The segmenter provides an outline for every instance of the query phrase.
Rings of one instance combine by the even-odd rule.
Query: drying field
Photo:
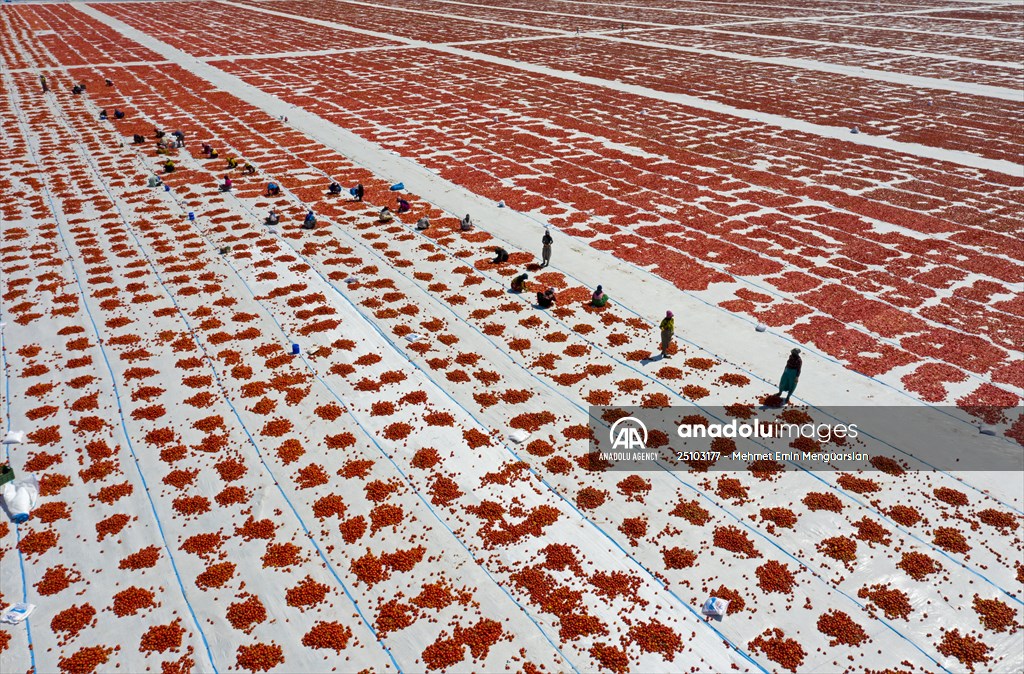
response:
[[[38,476],[41,498],[27,523],[0,522],[0,607],[27,600],[37,608],[23,625],[0,625],[0,671],[517,672],[1021,671],[1024,665],[1024,470],[990,470],[970,456],[1021,459],[1024,442],[1023,5],[999,0],[762,0],[748,3],[657,0],[185,0],[177,2],[11,3],[0,5],[0,305],[5,430],[27,432],[27,442],[1,447],[16,474]],[[688,407],[691,421],[851,421],[860,409],[907,409],[916,430],[882,424],[866,429],[887,454],[864,471],[812,470],[768,460],[729,472],[697,459],[615,471],[588,454],[591,434],[615,421],[589,406]],[[790,408],[764,407],[792,347],[803,348],[803,376]],[[154,129],[186,133],[162,188],[146,186],[166,158],[156,153]],[[375,217],[400,181],[413,210],[382,226]],[[668,308],[677,316],[672,359],[658,358],[658,323]],[[711,594],[732,601],[724,620],[705,620],[699,607]],[[556,238],[551,267],[538,266],[543,229]],[[839,440],[793,444],[797,450],[834,451],[850,447]],[[556,308],[538,310],[532,291],[557,288]],[[510,278],[527,270],[531,293],[510,294]],[[587,304],[597,283],[613,298],[604,309]],[[715,439],[710,450],[752,449],[745,441]],[[255,165],[255,176],[225,167],[229,156]],[[934,438],[952,441],[954,455],[934,451]],[[497,245],[512,252],[508,263],[491,263]],[[362,204],[346,192],[357,182],[366,188]],[[341,197],[325,194],[332,179],[347,188]],[[318,227],[298,228],[310,208]],[[466,211],[478,227],[459,231]],[[235,189],[216,190],[227,173]]]

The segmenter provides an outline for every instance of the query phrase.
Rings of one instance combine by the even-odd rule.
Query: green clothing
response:
[[[592,298],[592,306],[599,307],[604,307],[608,302],[609,298],[607,294],[603,294],[600,298]]]
[[[674,334],[674,317],[665,317],[660,324],[661,332],[661,351],[663,354],[667,354]]]
[[[786,368],[784,371],[780,381],[779,387],[780,391],[791,395],[795,390],[798,381],[799,373],[795,368]]]

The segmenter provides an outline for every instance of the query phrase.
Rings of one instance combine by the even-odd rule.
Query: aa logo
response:
[[[609,431],[612,451],[617,449],[629,451],[646,449],[648,437],[648,431],[643,422],[633,417],[623,417],[614,422]]]

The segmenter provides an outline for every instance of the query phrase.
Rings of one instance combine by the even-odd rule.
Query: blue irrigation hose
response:
[[[169,291],[151,259],[142,247],[142,245],[128,223],[127,219],[107,189],[105,184],[103,184],[104,189],[107,193],[126,226],[127,230],[135,241],[143,255],[149,263],[159,283],[178,312],[198,347],[202,350],[217,381],[226,402],[253,446],[261,462],[273,481],[280,494],[294,514],[304,532],[306,533],[308,538],[329,571],[341,587],[344,593],[352,603],[364,624],[377,640],[392,662],[398,672],[402,671],[396,660],[388,647],[384,645],[372,624],[367,618],[351,593],[317,543],[313,538],[309,530],[298,511],[284,492],[269,466],[266,462],[260,449],[255,440],[243,423],[239,414],[236,408],[231,401],[219,375],[216,369],[213,365],[213,360],[209,355],[205,348],[199,340],[193,328],[174,298],[173,294]],[[87,160],[91,164],[91,160],[87,156]],[[122,424],[124,427],[123,415],[122,413]],[[129,439],[128,444],[131,449],[131,443]],[[93,320],[94,330],[97,329]],[[204,634],[203,639],[205,644],[206,639]],[[127,428],[125,427],[126,438],[127,436]],[[98,329],[97,331],[97,337],[99,337]],[[113,378],[113,373],[111,369],[111,375]],[[103,358],[106,360],[105,353]],[[174,572],[177,574],[176,567]],[[190,611],[193,609],[189,606]],[[152,506],[152,499],[150,499]],[[161,536],[163,536],[162,529]]]
[[[806,470],[801,467],[804,471],[809,473],[810,474],[816,479],[817,479],[827,485],[831,488],[842,493],[848,497],[852,500],[860,505],[866,509],[875,512],[877,512],[865,505],[860,501],[857,499],[853,497],[848,493],[840,488],[834,486],[824,480],[818,476],[813,474],[812,472]],[[669,388],[663,384],[659,381],[654,379],[645,373],[639,370],[638,370],[627,363],[624,363],[616,358],[610,354],[607,354],[601,347],[597,347],[596,343],[595,345],[594,343],[595,348],[597,348],[603,352],[605,352],[608,356],[632,369],[652,381],[665,388]],[[374,250],[370,248],[363,242],[358,240],[353,237],[348,235],[346,231],[346,237],[355,242],[361,247],[367,250],[370,250],[372,255],[373,255],[379,259],[386,262],[386,260],[380,256],[381,255]],[[995,587],[1001,590],[1006,594],[1015,600],[1018,601],[1013,595],[989,579],[985,576],[977,572],[972,569],[967,569],[985,580],[994,587]],[[926,543],[914,535],[909,532],[906,532],[908,536],[916,540],[923,545],[927,547],[931,547],[934,551],[936,549],[932,546],[930,546]],[[481,423],[472,414],[471,412],[470,412],[463,406],[456,401],[449,395],[448,397],[456,404],[470,414],[470,416],[474,418],[477,422],[477,423]],[[460,317],[452,310],[448,307],[449,311],[455,315],[461,321],[467,325],[470,325],[473,329],[479,333],[479,330],[478,330],[473,326]],[[347,301],[349,300],[339,291],[337,289],[330,281],[325,278],[325,282],[329,284],[333,289],[334,287],[335,291]],[[548,488],[552,490],[552,492],[556,494],[565,501],[564,497],[555,490],[549,485],[541,478],[541,482],[545,484]],[[864,607],[858,602],[851,597],[850,597],[837,588],[836,587],[837,592],[844,595],[851,599],[856,605],[862,608]],[[938,551],[937,549],[937,553],[938,552],[949,559],[955,563],[960,563],[955,560],[954,560],[947,554],[943,551]],[[607,535],[607,533],[603,531],[600,527],[597,527],[599,531],[607,537],[614,543],[614,539]],[[372,323],[371,324],[379,333],[380,331],[382,336],[384,339],[388,339],[387,338],[379,328],[375,325]],[[909,642],[913,644],[915,648],[916,648],[927,656],[927,654],[918,646],[912,642]],[[316,267],[315,265],[311,265],[312,268],[316,270],[318,274],[320,274],[322,278],[323,276]],[[890,518],[883,516],[886,521],[890,522],[891,524],[895,524],[894,523]],[[447,250],[446,246],[441,246],[432,240],[431,242],[437,245],[443,249]],[[298,254],[308,263],[310,262],[309,261],[304,255]],[[890,624],[886,623],[885,623],[889,628],[896,632],[896,631]],[[672,473],[670,472],[671,476],[672,474],[673,479],[679,480],[679,478]],[[568,325],[563,321],[559,320],[557,321],[563,325]],[[698,405],[694,405],[697,407],[701,409],[703,410],[701,411],[707,411],[703,408]],[[417,365],[413,362],[413,365],[422,371],[422,369]],[[539,381],[543,381],[538,378],[534,375],[530,374],[532,376]],[[477,272],[486,277],[487,275],[482,272],[479,271]],[[574,509],[576,508],[570,502],[566,501]],[[518,459],[519,458],[514,452],[510,452]],[[493,341],[488,338],[485,337],[485,338],[493,344]],[[643,565],[641,564],[637,561],[637,564],[643,568]],[[400,272],[397,272],[403,276],[405,276],[405,274],[399,271]],[[702,494],[705,498],[709,498],[706,495]],[[758,532],[757,533],[763,537],[762,533]],[[345,231],[340,228],[338,228],[340,232],[341,231]],[[772,544],[777,546],[778,545],[773,542],[772,540]],[[930,657],[932,656],[928,656],[929,658],[934,660],[935,659]],[[689,485],[685,485],[691,488],[692,489],[693,488]],[[688,604],[684,604],[689,608],[690,608]],[[485,428],[487,428],[482,424],[480,425]],[[617,546],[621,548],[622,547],[615,543]],[[905,636],[901,635],[902,638],[906,638]],[[397,267],[394,271],[398,271]],[[584,340],[589,342],[589,340],[584,339]],[[552,387],[548,386],[549,390]],[[531,472],[535,472],[532,470],[531,468]],[[806,567],[806,564],[802,565]],[[636,315],[634,311],[633,313]],[[545,385],[547,385],[545,381]],[[671,393],[675,393],[674,391]],[[582,513],[580,513],[581,515],[582,517]],[[881,513],[877,514],[881,515]],[[786,553],[787,555],[790,553]],[[355,310],[359,311],[358,309]],[[445,393],[447,394],[446,390]],[[424,374],[426,374],[425,371]],[[578,509],[577,512],[579,512]],[[625,552],[625,550],[622,551]],[[784,549],[783,552],[785,552]],[[966,565],[965,568],[967,568]],[[649,570],[648,573],[650,573]],[[390,339],[389,342],[390,344]],[[899,528],[901,527],[896,527]]]
[[[154,520],[186,605],[203,642],[211,665],[215,673],[218,671],[213,659],[211,648],[193,607],[188,598],[184,585],[173,556],[170,545],[167,540],[147,482],[143,473],[127,427],[117,384],[117,379],[102,343],[101,335],[88,304],[88,300],[78,274],[72,262],[70,265],[94,333],[98,341],[97,345],[105,363],[117,402],[122,432],[135,464],[138,475],[146,494]],[[59,223],[57,230],[70,259],[74,259]],[[54,209],[53,199],[47,186],[42,189],[52,209]],[[56,210],[52,210],[56,219]]]
[[[947,470],[941,469],[929,462],[866,431],[864,434],[899,453],[912,458],[916,461],[959,482],[964,486],[984,497],[996,502],[1006,508],[1020,514],[1024,514],[1023,510],[996,497],[954,476]],[[677,335],[676,338],[701,350],[710,354],[720,361],[726,362],[752,377],[770,385],[772,383],[759,375],[742,366],[733,363],[719,356],[707,348],[689,339]],[[916,403],[933,410],[963,424],[970,424],[967,421],[937,406],[914,399]],[[798,400],[804,400],[809,408],[819,411],[828,417],[838,421],[845,421],[816,405],[798,397]],[[617,302],[617,306],[623,307],[628,312],[652,325],[651,321],[637,312],[627,305]],[[723,309],[687,292],[683,291],[684,293],[714,309],[724,311]],[[770,332],[774,335],[792,344],[807,348],[786,335]],[[592,343],[584,336],[577,334],[568,323],[556,318],[554,319],[585,341]],[[655,276],[659,280],[663,280],[628,261],[621,260],[626,264],[636,269],[643,274]],[[907,397],[912,397],[905,393],[880,380],[869,377],[875,381]],[[757,324],[744,316],[737,314],[730,314],[752,325]],[[561,271],[563,275],[582,283],[580,279],[569,273]],[[527,213],[520,214],[542,225],[543,223]],[[818,355],[839,365],[843,365],[841,362],[830,357]],[[1012,441],[1004,437],[999,437],[1001,441],[1014,446]],[[451,249],[432,240],[434,244],[446,251]],[[480,275],[490,278],[490,276],[481,270],[476,270]],[[609,254],[599,249],[595,249],[604,254]],[[505,241],[499,237],[493,237],[501,241]]]
[[[253,438],[245,427],[237,411],[230,401],[226,390],[219,376],[214,368],[214,374],[225,398],[243,429],[256,450],[262,462],[273,479],[273,474],[271,470],[264,460],[262,455]],[[513,598],[511,594],[502,586],[495,581],[495,584],[526,613],[527,617],[538,627],[542,634],[555,649],[566,661],[577,673],[579,671],[568,659],[540,626],[534,618],[528,614],[519,602]],[[376,439],[349,410],[349,414],[353,420],[388,460],[392,462],[395,467],[407,482],[412,486],[411,482],[408,477],[397,465],[379,444]],[[251,294],[253,295],[254,301],[261,306],[278,328],[285,336],[287,339],[291,339],[283,327],[266,307],[263,303],[255,299],[255,294],[250,287],[241,276],[235,267],[229,263],[228,265]],[[475,562],[478,558],[471,552],[464,542],[461,541],[448,526],[438,515],[431,505],[426,501],[415,487],[413,487],[413,491],[417,496],[432,513],[435,517],[459,542]],[[345,406],[343,399],[334,391],[335,390],[320,377],[305,358],[302,358],[304,362],[313,373],[316,378],[324,384],[327,389],[338,401],[343,403],[343,404],[348,412],[349,408],[346,404]],[[184,212],[188,212],[188,209],[172,190],[169,194],[175,202]],[[282,493],[286,501],[292,509],[301,522],[301,517],[299,516],[297,511],[284,494]],[[333,573],[333,569],[321,552],[321,556]],[[487,569],[484,569],[485,572],[492,581],[494,580],[490,573]],[[142,245],[132,231],[132,235],[136,240],[141,249]],[[310,533],[303,522],[302,525],[307,534]],[[200,235],[209,242],[208,237],[200,232]],[[376,636],[376,632],[373,630],[372,625],[368,624],[371,630]],[[205,348],[199,343],[200,348],[206,353]],[[170,292],[165,286],[164,288],[170,297]],[[159,280],[159,275],[154,266],[154,270]],[[340,582],[340,578],[335,574],[336,579]],[[148,254],[147,256],[143,250],[143,253],[149,261]],[[198,341],[193,331],[193,338]],[[188,326],[188,321],[182,316],[186,323]],[[177,306],[176,302],[172,298],[171,300]],[[251,214],[252,211],[246,207],[246,208]],[[124,218],[123,212],[121,213],[123,220]],[[358,605],[356,605],[357,611],[359,611]],[[275,483],[277,483],[276,477],[274,479]],[[345,584],[341,583],[343,588]],[[348,594],[347,588],[345,593]],[[153,263],[150,261],[151,267]],[[210,369],[213,369],[212,364]],[[313,543],[316,546],[315,540]],[[354,598],[352,603],[355,603]],[[317,547],[318,551],[319,553],[319,547]],[[192,331],[190,326],[190,332]]]
[[[858,375],[871,380],[891,390],[904,397],[911,399],[917,404],[929,407],[961,423],[969,423],[961,418],[946,411],[941,407],[921,400],[894,386],[882,380],[850,369],[841,361],[829,355],[818,352],[784,334],[773,331],[767,333],[779,338],[788,343],[800,346],[824,360],[839,365],[845,369]],[[672,286],[675,290],[719,312],[738,318],[751,325],[757,325],[756,322],[743,315],[731,312],[709,302],[690,291],[681,290]],[[790,300],[786,296],[771,288],[763,287],[754,282],[718,268],[713,262],[706,262],[720,272],[729,276],[741,283],[751,285],[784,300]],[[652,277],[660,282],[668,283],[665,279],[627,260],[621,259],[602,249],[588,246],[599,253],[611,257],[614,261],[630,266],[646,276]],[[522,216],[535,222],[543,227],[547,227],[549,223],[544,222],[530,213],[517,211]],[[683,341],[714,355],[713,352],[697,343],[692,341],[683,339]],[[398,158],[414,166],[419,166],[416,162],[409,158],[396,153]],[[502,180],[484,168],[477,169],[490,175],[499,181]],[[766,383],[772,384],[759,375],[749,373],[754,377]],[[626,307],[631,313],[646,320],[650,321],[633,310]],[[880,337],[882,341],[894,346],[899,344]],[[971,373],[967,375],[973,377],[981,381],[986,381]],[[872,333],[862,330],[858,330],[870,335]],[[424,200],[430,203],[437,207],[432,201]],[[1000,438],[1006,442],[1012,442],[1004,438]],[[812,405],[808,405],[815,409],[820,409]],[[574,278],[571,274],[562,273]],[[744,367],[739,369],[747,371]],[[620,302],[619,306],[624,306]],[[871,335],[873,339],[876,336]],[[797,400],[803,400],[801,397]],[[500,239],[500,237],[494,237]]]
[[[2,358],[4,374],[6,430],[8,433],[11,429],[10,366],[7,359],[6,343],[4,339],[4,328],[0,328],[0,354]],[[15,549],[18,555],[19,567],[22,585],[22,602],[27,603],[28,580],[26,575],[23,554],[20,549],[21,535],[21,525],[14,523],[17,542]],[[31,615],[24,620],[31,666],[31,671],[36,673],[37,669],[30,624]],[[5,445],[5,455],[7,463],[10,464],[11,458],[10,445]],[[3,306],[2,293],[0,293],[0,323],[3,319]]]
[[[969,572],[974,574],[1005,594],[1017,603],[1024,605],[1024,601],[1015,596],[1013,593],[999,585],[980,572],[966,565],[961,561],[957,560],[944,551],[928,543],[913,533],[905,529],[888,516],[862,501],[845,490],[823,479],[814,472],[793,462],[786,462],[799,468],[804,472],[810,475],[830,488],[842,494],[859,505],[866,510],[874,513],[892,525],[897,529],[904,532],[907,536],[928,548],[945,557],[956,565],[960,565]],[[667,390],[674,395],[678,395],[676,392],[659,380],[651,376],[644,371],[636,368],[627,362],[621,360],[601,347],[586,338],[581,336],[581,338],[596,349],[600,351],[613,360],[641,375],[650,381]],[[711,413],[704,407],[696,402],[687,400],[688,403],[708,414],[719,421],[724,421],[723,419]],[[378,253],[353,237],[347,237],[351,240],[356,241],[363,247],[369,250],[380,259],[383,259]],[[571,328],[568,323],[552,315],[552,319],[570,330]],[[471,327],[479,333],[477,329],[460,317],[452,310],[448,307],[450,312],[457,316],[460,321]],[[479,270],[475,272],[489,279],[490,276]],[[431,240],[432,243],[443,249],[448,250],[446,247],[436,243],[436,241]],[[573,401],[569,401],[586,412],[586,410]],[[763,448],[768,449],[763,443],[754,442]],[[544,381],[537,377],[531,373],[532,376],[539,381]],[[676,479],[674,473],[670,471],[670,474]],[[1003,503],[995,498],[992,499],[998,502]],[[399,271],[398,273],[404,276],[406,275]],[[594,417],[587,412],[588,417]],[[568,400],[566,396],[559,394]],[[484,338],[491,341],[488,337]]]
[[[383,335],[383,334],[382,332],[382,337],[384,337],[384,339],[387,339],[387,337]],[[331,284],[332,286],[333,288],[333,284]],[[335,290],[337,291],[336,287]],[[375,328],[377,327],[375,326],[374,326]],[[456,404],[458,404],[457,402]],[[339,292],[339,294],[340,294],[340,293]],[[346,299],[347,299],[347,298],[346,297]],[[357,310],[358,312],[358,309]],[[634,311],[634,313],[635,313],[635,312]],[[372,323],[371,322],[371,324],[372,324]],[[378,331],[379,331],[379,330],[378,329]],[[390,342],[389,341],[389,343],[390,343]],[[415,365],[415,364],[414,363],[414,365]],[[418,367],[418,366],[417,365],[417,367]],[[424,374],[425,374],[425,373],[424,372]],[[461,408],[461,405],[460,406]]]
[[[606,538],[629,559],[689,611],[698,617],[700,623],[713,631],[749,662],[763,672],[768,672],[742,649],[711,624],[703,620],[699,613],[666,586],[664,582],[656,576],[625,549],[597,524],[588,518],[574,505],[531,468],[530,472],[553,494],[566,504]],[[414,361],[408,358],[390,339],[386,334],[328,279],[319,270],[315,265],[310,264],[310,268],[341,298],[393,349],[401,355],[456,406],[462,410],[484,431],[490,430],[471,411],[453,397],[443,387],[439,387],[431,376]],[[520,462],[521,458],[503,442],[504,449]],[[293,248],[291,249],[309,265],[308,257]],[[365,243],[349,237],[353,241],[363,248],[368,248]],[[469,326],[478,332],[476,326]]]
[[[133,457],[140,480],[144,488],[156,526],[179,586],[183,599],[203,642],[212,668],[217,671],[206,635],[189,600],[170,547],[165,535],[145,478],[143,474],[126,426],[117,384],[117,379],[100,340],[98,346],[107,368],[118,407],[122,430],[128,447]],[[100,334],[88,304],[88,300],[77,271],[71,261],[73,257],[60,225],[61,218],[48,186],[44,184],[42,191],[57,224],[57,230],[63,245],[69,256],[69,264],[95,335],[99,341]],[[29,144],[30,152],[36,165],[42,167],[37,152],[33,147],[29,136],[23,128],[23,134]],[[19,106],[15,105],[17,116],[20,124],[24,127],[25,123]],[[43,171],[43,180],[48,182],[48,175]]]
[[[577,674],[581,671],[573,664],[559,647],[554,642],[544,629],[540,626],[538,622],[525,608],[519,601],[515,599],[507,589],[495,580],[490,571],[484,566],[479,558],[472,552],[468,546],[448,525],[441,517],[432,505],[425,498],[422,494],[413,484],[411,480],[408,476],[380,444],[377,440],[375,435],[370,432],[351,410],[351,408],[346,402],[317,372],[305,357],[301,356],[302,361],[313,375],[338,402],[341,403],[347,414],[363,433],[378,450],[393,466],[410,487],[412,491],[420,501],[434,517],[452,536],[463,548],[473,561],[477,562],[477,564],[494,584],[512,601],[521,609],[526,616],[538,629],[542,635],[554,649]],[[233,271],[238,279],[252,296],[254,301],[260,306],[289,342],[293,339],[262,301],[258,300],[255,293],[233,264],[227,262],[228,267]],[[174,196],[173,198],[180,207],[187,212],[187,208]],[[236,417],[242,423],[240,418],[237,412],[228,400],[229,405],[235,413]],[[200,236],[211,243],[208,236],[199,231]],[[222,390],[226,400],[228,395],[222,384],[221,386]],[[255,447],[255,442],[250,434],[249,438]],[[261,461],[263,461],[262,455],[257,447],[257,453],[260,454]],[[267,468],[273,479],[273,474],[268,465]],[[217,376],[218,384],[221,384],[221,379]],[[194,226],[198,229],[198,223]],[[275,484],[277,484],[276,478],[274,478]],[[365,319],[366,316],[360,316]],[[313,543],[316,546],[315,540]]]

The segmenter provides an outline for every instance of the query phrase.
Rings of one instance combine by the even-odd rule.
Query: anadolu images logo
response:
[[[637,449],[645,449],[648,439],[648,432],[644,423],[638,419],[630,416],[621,418],[614,422],[610,429],[609,433],[612,451],[616,449],[630,451]]]

